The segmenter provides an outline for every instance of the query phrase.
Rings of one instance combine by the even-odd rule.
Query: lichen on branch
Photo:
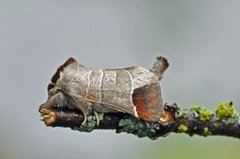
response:
[[[67,107],[62,108],[58,107],[50,107],[42,106],[38,109],[44,121],[47,126],[58,127],[68,127],[74,130],[77,130],[81,132],[90,132],[96,129],[114,129],[118,133],[124,132],[135,135],[139,137],[148,137],[151,139],[156,139],[160,137],[166,136],[172,132],[177,133],[184,133],[191,136],[196,135],[204,136],[219,135],[240,138],[240,123],[239,119],[240,114],[234,107],[232,102],[225,102],[218,105],[215,111],[212,111],[202,106],[192,106],[190,110],[178,110],[177,115],[175,120],[166,124],[155,122],[150,122],[144,121],[133,116],[125,113],[99,113],[97,116],[93,114],[88,115],[86,122],[83,126],[82,123],[84,118],[80,111],[67,109]]]
[[[240,138],[240,132],[239,113],[235,109],[232,102],[223,102],[218,105],[215,111],[212,111],[202,106],[194,106],[188,111],[184,111],[180,112],[176,125],[179,125],[178,130],[175,129],[174,132],[183,132],[188,134],[191,136],[196,134],[199,135],[203,136],[216,135],[222,135],[235,137]]]

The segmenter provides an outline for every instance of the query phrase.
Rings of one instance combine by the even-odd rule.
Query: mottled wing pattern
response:
[[[163,110],[163,103],[160,86],[158,79],[155,75],[148,70],[137,66],[123,69],[110,69],[100,70],[102,69],[93,70],[90,76],[89,81],[90,85],[87,89],[87,99],[94,103],[95,102],[100,104],[104,107],[104,111],[106,111],[106,107],[109,107],[109,112],[116,110],[126,112],[141,118],[145,120],[154,121],[158,121]],[[97,109],[99,110],[99,104]]]
[[[109,107],[109,111],[116,110],[130,113],[131,114],[135,115],[134,111],[134,107],[132,103],[131,97],[132,93],[132,86],[131,75],[126,70],[122,69],[114,70],[116,69],[94,69],[96,70],[92,70],[92,72],[89,78],[89,82],[90,84],[86,92],[86,96],[89,101],[97,103],[102,104],[102,107]],[[106,111],[106,108],[103,109]]]

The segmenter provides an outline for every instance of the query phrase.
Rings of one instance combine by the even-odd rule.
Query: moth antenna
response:
[[[166,58],[161,56],[157,57],[153,67],[150,71],[154,73],[158,78],[160,80],[162,79],[163,75],[163,74],[169,66],[169,64]]]

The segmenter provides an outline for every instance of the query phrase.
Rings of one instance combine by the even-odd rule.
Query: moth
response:
[[[48,100],[42,105],[47,106],[58,106],[62,107],[66,106],[70,108],[77,109],[81,111],[85,119],[83,123],[85,123],[87,115],[91,113],[97,114],[98,113],[121,112],[130,114],[140,119],[152,122],[156,122],[165,123],[173,120],[173,115],[164,109],[164,104],[161,90],[160,81],[162,78],[163,74],[169,65],[167,59],[163,57],[157,57],[152,69],[148,69],[138,66],[115,69],[110,69],[88,68],[79,63],[73,58],[69,58],[64,64],[60,66],[52,77],[51,82],[48,86]]]

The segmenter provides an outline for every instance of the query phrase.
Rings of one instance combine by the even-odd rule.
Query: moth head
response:
[[[59,91],[58,91],[54,93],[53,93],[50,95],[49,96],[46,102],[39,107],[49,107],[47,108],[54,107],[60,107],[58,108],[64,107],[68,104],[66,98],[66,97],[63,92]]]
[[[51,83],[49,84],[47,88],[48,90],[48,99],[45,103],[40,106],[43,107],[63,107],[70,104],[67,103],[66,96],[56,84],[60,77],[61,72],[69,65],[77,62],[74,58],[70,57],[71,58],[67,59],[65,63],[58,67],[57,71],[55,73],[52,77],[51,79]]]
[[[54,124],[56,120],[56,116],[55,112],[53,108],[62,108],[63,105],[65,105],[66,101],[65,97],[63,93],[59,91],[60,92],[55,92],[55,94],[51,94],[51,96],[49,96],[48,100],[39,107],[39,111],[41,114],[42,119],[40,120],[44,121],[47,126],[53,125]]]

